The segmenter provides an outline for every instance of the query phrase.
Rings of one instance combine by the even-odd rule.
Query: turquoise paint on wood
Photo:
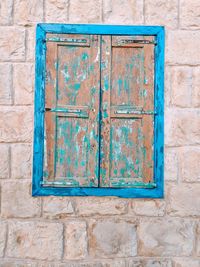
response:
[[[36,72],[35,107],[34,145],[33,176],[33,196],[46,195],[62,195],[71,196],[76,195],[85,196],[89,195],[106,196],[113,195],[121,197],[151,197],[158,198],[163,197],[163,186],[164,172],[163,168],[164,164],[164,112],[164,28],[157,26],[128,26],[94,25],[78,25],[44,24],[38,24],[37,29],[36,58]],[[155,35],[157,44],[155,47],[155,53],[156,57],[155,62],[155,102],[156,116],[154,116],[155,123],[154,140],[154,163],[155,184],[151,186],[146,185],[145,189],[143,184],[133,185],[139,188],[62,188],[61,184],[54,187],[50,186],[46,187],[42,185],[43,177],[42,168],[37,166],[43,166],[43,160],[44,120],[44,89],[45,55],[45,41],[47,32],[57,33],[104,34],[126,35],[130,34],[137,35]]]

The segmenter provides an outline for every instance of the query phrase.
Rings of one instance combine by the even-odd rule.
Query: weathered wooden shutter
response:
[[[98,186],[98,172],[99,152],[98,148],[99,102],[100,83],[99,50],[99,36],[95,35],[47,34],[46,41],[46,74],[45,97],[45,137],[44,160],[44,185],[75,187],[94,187]]]
[[[101,138],[100,187],[149,187],[153,186],[153,150],[154,134],[153,130],[154,112],[154,37],[150,36],[102,36],[102,46],[101,79],[102,97],[101,110],[102,114],[101,127]]]

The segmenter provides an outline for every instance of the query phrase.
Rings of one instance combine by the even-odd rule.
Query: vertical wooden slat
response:
[[[154,181],[154,175],[153,171],[154,163],[153,157],[154,149],[154,115],[143,115],[143,136],[144,134],[143,151],[144,155],[143,156],[143,173],[144,181],[145,183],[149,183]],[[143,86],[144,90],[143,97],[143,110],[146,111],[150,111],[155,112],[154,107],[154,45],[150,44],[144,46],[144,82]]]
[[[89,185],[98,187],[99,173],[99,118],[100,90],[100,36],[96,35],[92,35],[94,36],[91,36],[91,57],[90,66],[92,67],[91,72],[90,83],[90,92],[91,100],[90,105],[89,120],[88,129],[88,133],[90,140],[89,144],[90,146],[88,153],[88,173]]]
[[[111,36],[102,36],[101,45],[101,140],[100,173],[100,186],[104,187],[109,186],[110,166],[110,94],[111,66]]]
[[[147,44],[149,45],[144,45],[144,69],[143,88],[143,110],[148,111],[154,111],[154,45],[152,44]]]
[[[44,158],[45,165],[44,168],[45,171],[44,174],[46,177],[43,178],[48,178],[48,181],[53,181],[55,177],[55,142],[56,120],[56,114],[48,111],[45,114],[45,130],[46,144]],[[45,108],[48,110],[56,107],[56,81],[57,83],[56,74],[56,68],[55,64],[57,64],[57,47],[55,44],[51,43],[47,43],[46,62],[46,68],[45,91]]]

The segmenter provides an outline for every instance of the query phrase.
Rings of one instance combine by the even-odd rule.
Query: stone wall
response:
[[[0,154],[0,254],[0,266],[7,267],[70,267],[166,267],[200,267],[200,103],[200,0],[48,0],[2,0],[0,6]],[[67,198],[51,197],[31,198],[31,185],[33,118],[34,54],[34,37],[36,22],[133,24],[144,25],[166,25],[166,31],[165,125],[165,198],[161,200],[148,200],[92,197],[84,198],[73,197]]]

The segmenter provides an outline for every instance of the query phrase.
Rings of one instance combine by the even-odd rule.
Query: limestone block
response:
[[[26,221],[22,222],[23,221],[10,221],[9,226],[8,243],[6,256],[10,257],[21,258],[27,258],[45,260],[60,260],[62,253],[63,231],[63,225],[60,223],[54,223]]]
[[[83,221],[70,221],[72,222],[68,222],[65,227],[65,236],[64,255],[64,259],[82,259],[86,257],[87,255],[87,240],[86,223]]]
[[[200,184],[179,184],[177,185],[171,186],[171,188],[169,188],[169,192],[168,197],[169,204],[167,209],[169,214],[172,216],[184,216],[182,217],[189,216],[200,216],[200,198],[199,196]]]
[[[9,218],[28,218],[35,217],[40,215],[40,199],[38,198],[33,198],[31,195],[31,186],[30,182],[17,180],[16,182],[12,180],[13,181],[7,181],[2,184],[2,192],[1,211],[2,217]]]
[[[191,105],[192,84],[192,68],[190,67],[173,67],[171,70],[171,104],[178,107],[190,107]]]
[[[25,59],[25,30],[21,28],[17,27],[0,27],[0,47],[1,61],[20,61]]]
[[[16,107],[0,107],[0,142],[30,142],[32,139],[33,131],[32,133],[33,125],[33,116],[32,107],[20,107],[14,106]]]
[[[34,68],[33,64],[15,64],[13,70],[13,84],[14,92],[15,100],[14,98],[15,104],[20,105],[32,104],[33,106],[33,99],[34,79]]]
[[[187,256],[191,255],[193,249],[194,235],[194,224],[192,221],[188,221],[179,219],[169,219],[165,218],[161,219],[156,219],[145,219],[141,220],[138,231],[139,245],[139,255],[146,256],[157,256],[161,257],[166,256]]]
[[[6,222],[2,221],[0,221],[0,257],[3,257],[6,243],[6,236],[7,230],[7,226]]]
[[[0,24],[3,25],[10,25],[12,22],[13,3],[13,0],[7,0],[5,1],[1,1],[0,16]]]
[[[133,205],[133,210],[136,215],[147,216],[164,216],[165,210],[165,201],[159,200],[134,200],[132,201]]]
[[[54,218],[58,219],[59,218],[64,218],[74,213],[74,209],[73,204],[71,200],[65,197],[45,197],[47,198],[43,198],[43,216],[46,218],[50,218],[50,219]]]
[[[200,4],[199,0],[189,0],[191,1],[184,0],[180,0],[180,27],[184,29],[200,29]]]
[[[30,25],[34,24],[38,22],[42,22],[43,18],[43,0],[33,0],[29,1],[21,0],[15,0],[14,17],[14,21],[16,24],[25,25]]]
[[[167,33],[166,44],[166,63],[173,64],[184,64],[195,65],[200,63],[200,54],[197,49],[200,45],[200,31],[182,31],[184,30],[170,31],[170,29]],[[189,5],[189,0],[188,3]]]
[[[181,146],[190,145],[194,145],[200,144],[200,111],[197,109],[176,109],[168,108],[170,109],[166,109],[165,116],[165,144],[168,146],[174,146],[183,145]]]
[[[46,18],[46,22],[61,23],[66,23],[68,18],[67,19],[68,15],[69,0],[47,0],[46,3],[46,14],[45,12]]]
[[[129,257],[137,255],[137,247],[136,230],[135,223],[126,221],[102,219],[100,220],[95,220],[90,222],[89,229],[89,246],[91,255],[95,257],[109,257],[107,258],[114,257]]]
[[[12,144],[11,147],[11,177],[14,178],[26,178],[31,179],[32,163],[32,145],[28,144]]]
[[[145,2],[145,20],[147,25],[161,25],[166,26],[170,28],[177,28],[178,24],[178,1],[176,0],[173,1],[169,0],[148,0],[146,1]]]
[[[143,23],[144,18],[143,15],[143,1],[137,0],[117,0],[113,1],[109,0],[103,0],[103,20],[105,23],[114,24],[139,24]]]
[[[180,176],[183,181],[190,182],[200,182],[200,145],[199,147],[195,147],[191,146],[193,147],[186,147],[181,149],[180,158]]]
[[[178,167],[179,161],[179,149],[177,148],[172,148],[167,147],[166,149],[165,147],[165,159],[164,164],[165,162],[165,168],[164,172],[165,180],[168,181],[177,181],[178,177],[178,171],[179,165]]]
[[[9,64],[1,64],[0,67],[0,104],[4,104],[4,105],[8,104],[8,105],[12,103],[12,94],[11,96],[12,90],[12,80],[11,69],[11,65]]]
[[[173,260],[174,264],[174,267],[199,267],[200,265],[200,260],[191,259],[185,258],[186,259],[182,258],[184,259],[175,259]]]
[[[0,144],[0,157],[1,161],[0,168],[0,178],[8,178],[9,176],[9,163],[10,165],[9,158],[9,146],[6,144]]]
[[[94,215],[116,215],[123,214],[127,212],[127,201],[122,199],[104,198],[99,198],[91,197],[89,198],[80,198],[76,199],[76,203],[77,209],[79,215],[87,216]]]
[[[74,0],[70,2],[69,11],[69,22],[72,23],[91,23],[100,22],[101,2],[100,0],[94,0],[96,1],[90,0]]]

